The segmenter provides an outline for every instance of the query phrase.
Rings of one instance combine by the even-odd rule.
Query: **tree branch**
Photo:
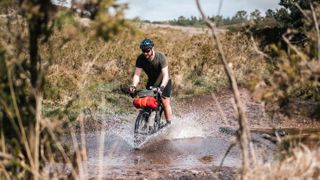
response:
[[[250,137],[248,128],[248,124],[247,120],[246,113],[244,106],[240,98],[240,95],[236,81],[236,80],[233,74],[233,70],[231,68],[228,64],[221,44],[217,34],[215,24],[209,21],[203,11],[200,5],[199,0],[196,0],[196,2],[198,9],[201,14],[202,18],[206,23],[208,27],[212,30],[213,41],[213,45],[215,42],[219,51],[219,55],[222,62],[230,83],[231,84],[234,96],[237,107],[239,118],[238,120],[240,128],[239,129],[240,132],[238,138],[240,142],[240,146],[242,151],[242,177],[243,179],[248,170],[249,164],[249,145]]]
[[[317,34],[317,42],[318,52],[317,50],[318,54],[318,59],[320,62],[320,37],[319,26],[316,15],[314,8],[311,2],[310,3],[310,7],[312,11],[313,20],[314,22]]]

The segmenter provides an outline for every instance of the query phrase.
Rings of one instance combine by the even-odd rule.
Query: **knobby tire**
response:
[[[163,108],[162,107],[158,107],[160,108],[156,111],[155,119],[154,123],[155,121],[154,127],[156,131],[160,130],[161,128],[161,117],[163,112]]]
[[[135,146],[139,146],[144,140],[146,137],[146,136],[150,135],[159,131],[163,126],[161,126],[161,117],[164,110],[162,106],[160,104],[155,111],[156,112],[152,112],[152,110],[148,109],[144,109],[140,111],[137,117],[135,122],[134,133],[134,140]],[[153,130],[150,131],[149,129],[148,122],[150,120],[149,118],[150,116],[154,118]],[[151,116],[151,113],[155,113],[155,116]],[[147,125],[146,129],[144,129],[145,127],[143,126]]]
[[[134,133],[136,134],[140,133],[139,132],[148,120],[148,114],[145,110],[141,110],[139,113],[135,122],[135,126]]]

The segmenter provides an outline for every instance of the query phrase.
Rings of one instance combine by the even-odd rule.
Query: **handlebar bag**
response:
[[[153,109],[154,109],[158,106],[158,102],[157,101],[154,97],[150,96],[146,96],[142,97],[138,97],[134,98],[133,105],[137,108],[142,108],[147,107]]]
[[[154,91],[147,89],[143,89],[137,92],[137,96],[141,98],[142,97],[148,96],[152,96],[152,98],[155,94]]]

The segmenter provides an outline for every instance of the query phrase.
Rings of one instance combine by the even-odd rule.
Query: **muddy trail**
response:
[[[154,179],[162,178],[165,179],[176,178],[189,179],[214,178],[231,179],[237,172],[241,164],[241,153],[238,145],[233,146],[227,156],[226,153],[230,147],[235,141],[235,136],[238,126],[232,92],[226,91],[218,95],[213,94],[182,100],[178,102],[173,99],[174,119],[172,124],[169,128],[153,137],[149,138],[145,144],[137,150],[133,146],[133,134],[134,120],[137,112],[125,115],[115,115],[104,117],[102,130],[89,132],[83,135],[86,144],[88,157],[84,163],[85,175],[89,178],[94,178],[100,176],[112,179],[137,179],[141,178]],[[245,103],[250,127],[252,131],[251,135],[254,149],[253,153],[259,162],[272,161],[275,150],[277,152],[278,147],[274,140],[274,129],[298,128],[320,127],[318,122],[312,122],[303,118],[289,119],[285,121],[280,121],[277,117],[267,115],[262,104],[253,100],[247,90],[241,89],[241,97]],[[77,138],[80,144],[80,133]],[[72,142],[70,137],[66,140]]]

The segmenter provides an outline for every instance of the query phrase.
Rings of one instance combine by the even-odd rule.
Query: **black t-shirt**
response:
[[[141,68],[142,68],[147,75],[148,77],[148,81],[146,87],[154,86],[158,86],[161,84],[155,84],[157,80],[157,79],[161,74],[161,70],[169,65],[165,57],[162,53],[158,52],[155,51],[155,55],[154,59],[150,62],[144,55],[145,54],[140,54],[137,59],[136,63],[136,67]],[[156,83],[162,83],[160,82],[162,81],[158,82]]]

